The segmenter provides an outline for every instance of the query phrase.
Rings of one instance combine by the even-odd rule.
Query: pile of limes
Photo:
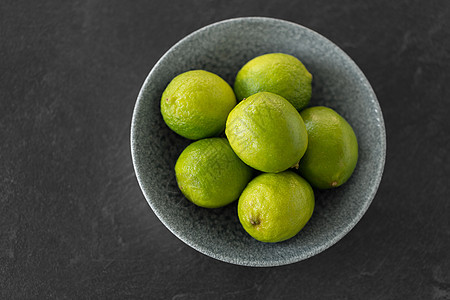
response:
[[[200,207],[213,208],[225,206],[238,199],[238,217],[244,229],[254,238],[263,242],[280,242],[295,236],[306,224],[312,216],[315,204],[313,188],[326,189],[338,187],[349,179],[355,168],[358,156],[358,146],[355,133],[347,121],[331,108],[320,106],[306,108],[310,102],[312,90],[312,76],[301,62],[293,56],[281,53],[270,53],[255,58],[246,63],[237,74],[233,89],[218,75],[202,70],[189,71],[176,76],[166,88],[161,99],[161,113],[166,124],[179,135],[194,140],[180,155],[174,167],[178,186],[187,199]],[[225,131],[225,137],[219,137]]]

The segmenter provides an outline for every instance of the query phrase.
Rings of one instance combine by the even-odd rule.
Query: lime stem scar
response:
[[[260,220],[258,219],[250,219],[250,223],[255,226],[255,225],[259,225],[260,224]]]

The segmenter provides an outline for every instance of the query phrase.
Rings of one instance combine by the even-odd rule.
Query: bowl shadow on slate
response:
[[[352,229],[366,211],[376,193],[384,167],[386,141],[383,118],[375,94],[361,71],[347,55],[329,40],[311,30],[296,24],[276,19],[255,17],[232,19],[209,25],[187,36],[171,48],[156,64],[145,81],[137,100],[133,116],[131,138],[133,162],[140,186],[151,208],[164,225],[182,241],[204,254],[222,261],[245,266],[271,266],[284,265],[300,261],[321,252],[334,244]],[[220,209],[206,209],[195,206],[184,197],[177,187],[174,168],[178,156],[191,141],[177,135],[166,126],[160,113],[160,97],[167,84],[177,75],[188,70],[201,69],[216,73],[232,85],[239,69],[249,60],[259,55],[272,52],[281,52],[293,55],[300,59],[313,75],[313,93],[310,106],[324,105],[333,108],[352,125],[359,142],[359,159],[354,174],[347,183],[337,189],[325,191],[315,191],[316,205],[312,218],[300,233],[289,241],[273,244],[257,242],[242,229],[237,216],[237,201]]]

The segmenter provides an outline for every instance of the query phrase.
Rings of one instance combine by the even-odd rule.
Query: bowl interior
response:
[[[145,81],[137,100],[133,117],[131,138],[133,161],[139,183],[150,206],[167,228],[183,241],[195,249],[207,255],[223,261],[241,265],[256,266],[272,266],[293,263],[317,254],[337,242],[358,222],[370,204],[377,190],[384,166],[385,154],[385,130],[381,111],[375,95],[366,78],[357,66],[342,50],[322,36],[302,26],[281,20],[266,18],[241,18],[223,21],[203,28],[186,37],[170,49],[156,64]],[[313,93],[310,106],[323,105],[331,107],[347,119],[354,129],[359,142],[359,159],[354,174],[348,182],[339,188],[327,191],[315,191],[316,207],[311,220],[297,236],[285,242],[274,244],[261,243],[250,237],[243,229],[237,217],[237,202],[220,209],[206,209],[195,206],[184,197],[177,187],[174,171],[174,165],[179,155],[188,144],[192,142],[177,135],[166,126],[160,114],[160,97],[167,84],[177,75],[188,70],[203,69],[218,74],[232,86],[237,71],[252,57],[271,52],[281,52],[293,55],[301,60],[313,75]]]

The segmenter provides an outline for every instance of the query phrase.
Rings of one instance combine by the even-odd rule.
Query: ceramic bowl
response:
[[[274,266],[295,263],[317,254],[335,244],[353,228],[365,213],[375,195],[381,179],[385,161],[386,143],[384,122],[378,101],[367,79],[352,59],[333,43],[318,33],[297,24],[273,18],[250,17],[225,20],[200,29],[182,39],[166,52],[149,73],[137,98],[132,120],[131,139],[132,158],[138,182],[147,201],[158,218],[172,233],[188,245],[206,255],[228,263],[249,266]],[[359,142],[359,158],[357,166],[350,180],[342,186],[334,190],[316,191],[316,205],[312,218],[299,234],[290,240],[275,244],[258,242],[246,233],[239,222],[237,214],[237,201],[225,207],[217,209],[208,209],[197,207],[187,200],[178,189],[175,177],[174,168],[177,158],[184,148],[192,142],[174,133],[165,125],[160,112],[160,97],[167,84],[177,75],[188,70],[203,69],[217,74],[232,85],[239,69],[249,60],[259,55],[273,52],[287,53],[299,58],[313,75],[313,93],[310,106],[323,105],[333,108],[347,120],[353,127]]]

